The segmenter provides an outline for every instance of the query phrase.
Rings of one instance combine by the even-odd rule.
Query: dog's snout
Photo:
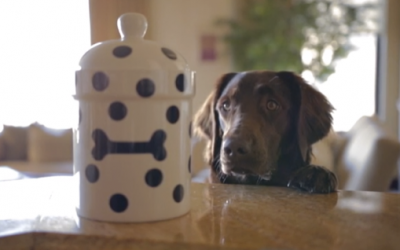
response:
[[[238,158],[246,156],[250,153],[250,150],[247,142],[238,138],[229,138],[225,140],[224,139],[223,147],[224,153],[230,158]]]

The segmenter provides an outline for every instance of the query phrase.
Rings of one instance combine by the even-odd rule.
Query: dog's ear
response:
[[[223,90],[236,74],[237,73],[228,73],[221,76],[214,87],[214,88],[200,108],[194,115],[193,124],[193,128],[192,126],[194,136],[199,137],[205,139],[209,142],[209,156],[207,157],[209,161],[213,161],[215,153],[220,146],[221,141],[220,134],[220,130],[219,126],[218,115],[215,109],[215,106]]]
[[[216,122],[216,115],[215,106],[223,90],[229,82],[237,73],[228,73],[223,75],[222,75],[216,83],[214,88],[200,108],[194,115],[193,124],[193,132],[195,136],[209,140],[212,140],[214,136],[214,132],[219,130],[215,130],[215,126],[219,126],[218,122]]]
[[[285,83],[289,83],[292,94],[292,100],[295,111],[295,117],[297,121],[297,141],[303,160],[308,164],[310,160],[310,146],[325,137],[330,131],[332,124],[332,117],[331,112],[334,110],[332,106],[324,95],[313,87],[305,82],[303,78],[291,72],[283,71],[277,74],[279,78],[283,80]]]
[[[213,126],[214,122],[213,111],[214,101],[216,93],[215,89],[209,95],[198,111],[195,113],[193,121],[193,128],[192,126],[194,136],[196,137],[203,138],[208,140],[212,140],[213,134]]]

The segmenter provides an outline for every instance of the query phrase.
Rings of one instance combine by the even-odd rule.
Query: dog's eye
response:
[[[276,110],[278,108],[278,104],[274,101],[268,101],[267,105],[267,109],[270,110]]]
[[[224,111],[228,111],[230,108],[230,104],[229,100],[227,100],[222,103],[222,107]]]

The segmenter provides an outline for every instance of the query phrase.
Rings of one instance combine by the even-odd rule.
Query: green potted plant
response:
[[[227,26],[229,31],[223,36],[223,40],[227,45],[232,56],[235,70],[255,70],[260,69],[279,70],[283,69],[301,73],[307,70],[311,72],[316,80],[322,82],[326,80],[328,76],[334,72],[334,62],[339,59],[344,58],[353,48],[349,37],[353,34],[367,33],[376,29],[376,17],[377,3],[369,2],[359,5],[350,4],[349,1],[318,0],[247,0],[245,1],[237,1],[237,15],[233,18],[226,18],[217,20],[217,24]]]

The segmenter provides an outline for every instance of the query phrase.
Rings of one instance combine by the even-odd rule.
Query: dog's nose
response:
[[[233,158],[246,156],[249,152],[250,151],[248,147],[246,142],[242,140],[238,139],[235,139],[229,138],[224,140],[223,147],[224,152],[228,157]]]

